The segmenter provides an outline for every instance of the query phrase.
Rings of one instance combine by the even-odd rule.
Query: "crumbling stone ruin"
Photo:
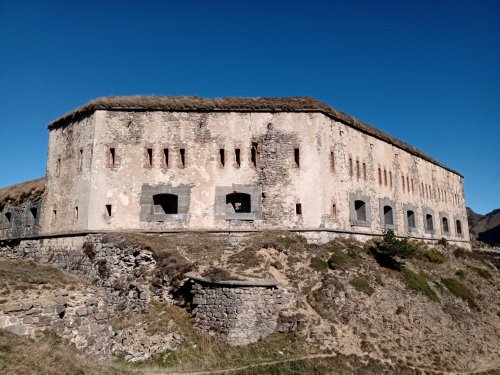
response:
[[[0,238],[16,238],[110,231],[174,232],[187,230],[236,232],[269,229],[285,229],[299,231],[312,238],[323,241],[339,235],[350,235],[363,240],[391,229],[398,235],[433,242],[443,237],[452,243],[467,247],[469,243],[462,176],[413,147],[320,102],[306,97],[266,99],[233,98],[205,99],[194,97],[106,97],[91,102],[49,124],[49,146],[44,194],[40,199],[24,202],[22,208],[14,202],[4,202],[0,208]]]

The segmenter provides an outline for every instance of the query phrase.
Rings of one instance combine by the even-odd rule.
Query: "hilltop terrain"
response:
[[[485,215],[478,214],[468,207],[467,211],[469,227],[472,236],[482,242],[492,246],[500,247],[500,209],[496,209]]]
[[[158,370],[178,373],[232,369],[231,373],[251,374],[255,373],[408,374],[474,373],[493,374],[499,369],[500,317],[498,269],[475,254],[443,243],[437,249],[429,249],[424,244],[388,239],[390,245],[372,242],[364,244],[348,239],[338,239],[323,245],[309,244],[300,236],[285,232],[268,232],[241,236],[198,234],[155,235],[135,234],[106,235],[103,240],[107,246],[129,247],[153,253],[156,264],[137,278],[142,281],[160,271],[173,281],[171,292],[174,304],[152,301],[139,310],[124,309],[108,319],[110,337],[125,337],[120,343],[125,351],[112,364],[53,336],[51,330],[26,336],[15,336],[4,330],[0,331],[0,372],[5,373],[32,373],[33,368],[42,373],[153,373]],[[192,307],[186,279],[182,276],[187,270],[215,280],[274,279],[282,286],[296,290],[299,297],[296,307],[279,315],[288,328],[246,346],[230,346],[197,329],[190,317]],[[67,300],[65,321],[78,301],[91,294],[97,297],[110,292],[98,279],[89,280],[12,256],[12,250],[5,249],[2,254],[13,258],[0,260],[2,287],[0,310],[7,311],[28,296],[34,309],[47,305],[46,301],[64,295]],[[166,349],[145,359],[131,363],[124,361],[133,345],[152,346],[159,335],[175,338]],[[138,327],[149,336],[127,346],[125,335]],[[47,363],[57,359],[61,365],[51,368]],[[122,286],[114,284],[115,295]],[[395,257],[388,250],[398,248]],[[49,353],[46,349],[53,345],[55,349]],[[20,348],[27,346],[30,355]],[[63,360],[74,356],[74,361]]]

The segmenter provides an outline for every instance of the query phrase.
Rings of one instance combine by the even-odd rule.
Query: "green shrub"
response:
[[[439,298],[431,287],[430,287],[426,278],[423,274],[418,274],[405,267],[403,269],[406,284],[409,289],[425,294],[431,301],[439,302]]]
[[[433,263],[443,263],[445,262],[445,258],[444,255],[439,252],[435,250],[429,250],[424,253],[424,255],[425,259]]]
[[[328,267],[333,270],[346,270],[351,268],[359,264],[359,260],[354,252],[345,253],[339,248],[335,248],[332,253],[328,261]]]
[[[415,253],[416,249],[415,245],[409,242],[406,238],[400,239],[397,238],[392,230],[387,230],[382,241],[375,244],[371,249],[371,251],[377,261],[381,266],[397,270],[401,270],[402,263],[395,258],[409,258]]]
[[[479,276],[485,279],[489,279],[493,276],[492,275],[488,270],[481,268],[469,265],[467,265],[467,267],[473,270]]]
[[[467,250],[466,250],[462,248],[458,247],[453,252],[453,253],[456,258],[466,258],[467,256]]]
[[[454,295],[466,301],[471,308],[478,309],[474,296],[473,292],[469,289],[463,284],[455,278],[442,278],[441,281],[444,286]]]
[[[439,241],[438,239],[438,245],[440,245],[444,247],[447,247],[448,246],[448,242],[446,238],[442,237]]]
[[[376,291],[371,287],[366,279],[362,277],[354,277],[350,282],[351,285],[357,290],[366,294],[370,296]]]
[[[322,259],[321,257],[316,256],[310,259],[310,267],[316,271],[319,272],[325,272],[328,270],[328,266],[327,262]]]

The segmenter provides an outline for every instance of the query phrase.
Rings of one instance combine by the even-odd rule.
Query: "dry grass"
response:
[[[408,152],[449,170],[454,173],[458,173],[440,164],[429,156],[418,149],[387,134],[376,128],[328,105],[310,97],[266,98],[245,98],[237,97],[215,98],[203,98],[192,96],[111,96],[95,99],[49,124],[48,128],[54,128],[86,116],[98,109],[119,110],[151,110],[174,111],[256,111],[279,112],[302,112],[306,111],[319,112],[363,132],[388,142]]]
[[[54,289],[70,285],[78,284],[82,282],[79,278],[52,267],[39,264],[29,260],[16,260],[0,259],[0,289],[4,296],[16,291],[24,291],[30,289],[36,289],[43,286],[45,288]]]
[[[15,205],[21,203],[26,200],[36,201],[40,199],[45,189],[45,177],[21,183],[0,189],[0,207],[8,203]]]
[[[132,374],[137,372],[117,364],[105,363],[100,363],[88,357],[84,357],[77,351],[75,347],[59,338],[54,334],[49,331],[39,333],[34,339],[24,336],[19,336],[4,330],[0,329],[0,373],[6,375],[10,374],[15,375],[42,374],[46,375],[75,374]]]

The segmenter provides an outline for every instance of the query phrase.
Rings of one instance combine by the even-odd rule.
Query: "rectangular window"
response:
[[[30,212],[32,216],[32,218],[35,222],[37,218],[37,212],[38,214],[37,210],[38,211],[36,207],[32,207],[31,209],[30,207]]]
[[[360,179],[360,165],[359,160],[356,160],[356,175],[357,179]]]
[[[408,193],[410,193],[410,185],[408,175],[406,178],[406,185]]]
[[[296,214],[298,215],[302,215],[302,207],[300,203],[297,203],[296,206]]]
[[[378,179],[379,185],[382,185],[382,172],[380,166],[378,169]]]
[[[236,149],[235,150],[235,161],[238,168],[241,166],[241,153],[239,148],[238,148]]]
[[[333,216],[337,216],[337,208],[336,204],[333,204],[332,207],[332,212]]]
[[[414,181],[415,180],[411,179],[411,189],[413,195],[414,193]]]
[[[385,168],[384,169],[383,173],[384,175],[384,185],[387,186],[388,186],[387,172]]]
[[[223,149],[219,149],[219,158],[220,164],[223,168],[225,165],[225,150]]]
[[[390,187],[392,190],[393,184],[392,171],[389,171],[389,175]]]
[[[332,172],[335,172],[335,158],[334,153],[332,150],[330,153],[330,167]]]
[[[106,204],[106,211],[107,217],[111,217],[112,213],[112,205],[108,204],[107,206]]]
[[[349,157],[349,174],[352,178],[353,174],[353,164],[352,159],[353,158]]]
[[[180,157],[181,167],[184,168],[185,168],[186,162],[186,152],[184,148],[182,148],[178,151],[180,152]]]
[[[254,167],[257,167],[257,150],[258,144],[256,143],[252,143],[251,152],[251,162]]]
[[[109,165],[112,167],[116,166],[116,149],[114,147],[110,147],[109,150]]]
[[[294,148],[294,159],[296,167],[300,167],[300,152],[299,148]]]
[[[402,177],[402,189],[404,193],[405,191],[405,179],[403,175]]]
[[[56,168],[56,176],[60,176],[61,166],[61,159],[59,159],[61,158],[57,159]]]
[[[153,165],[153,149],[151,148],[147,148],[146,151],[147,151],[146,160],[146,166],[148,167],[152,167]]]
[[[76,222],[78,221],[79,211],[78,207],[75,207],[74,212],[74,221]]]
[[[79,150],[78,161],[78,170],[81,171],[83,166],[83,149],[81,149]]]
[[[163,163],[167,168],[169,165],[169,150],[168,148],[164,148],[163,151]]]
[[[57,219],[57,210],[54,209],[53,211],[52,222],[53,224],[56,223]]]
[[[363,178],[366,182],[367,180],[367,172],[366,163],[363,162]]]

